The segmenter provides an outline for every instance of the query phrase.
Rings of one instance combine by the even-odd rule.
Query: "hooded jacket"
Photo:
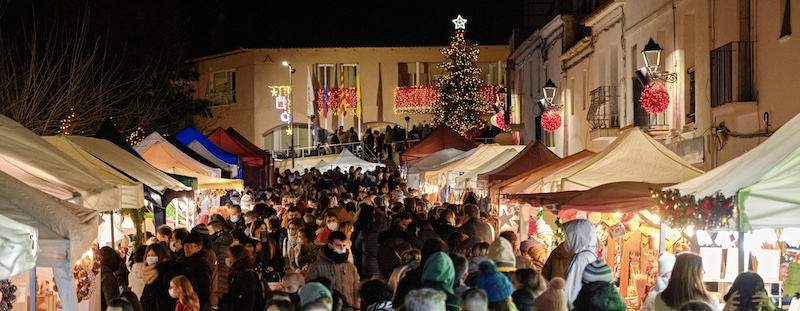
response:
[[[409,271],[406,274],[398,283],[393,300],[393,305],[400,308],[404,303],[407,293],[414,289],[420,288],[422,284],[422,273],[424,267],[420,266]],[[448,251],[447,246],[444,242],[438,239],[429,239],[424,244],[421,251],[421,262],[426,263],[429,258],[440,252],[446,253]],[[453,270],[453,278],[455,278],[454,269]]]
[[[565,243],[562,243],[552,251],[543,266],[541,271],[542,275],[548,281],[556,277],[564,278],[568,267],[571,261],[573,256],[567,248]]]
[[[566,279],[565,292],[570,310],[574,309],[573,303],[577,297],[582,287],[582,278],[585,267],[590,263],[598,259],[595,252],[597,241],[595,227],[590,221],[583,219],[579,219],[568,222],[564,224],[566,249],[574,254],[571,262],[566,271]]]
[[[453,286],[455,282],[455,269],[451,259],[445,252],[437,252],[430,257],[425,263],[423,267],[421,279],[423,288],[429,288],[441,291],[447,295],[446,302],[446,310],[452,310],[456,311],[461,310],[461,297],[454,295]]]

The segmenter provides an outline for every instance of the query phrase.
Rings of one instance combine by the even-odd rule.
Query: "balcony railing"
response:
[[[593,130],[603,128],[619,127],[619,107],[617,99],[618,97],[618,87],[614,86],[600,86],[590,92],[591,105],[587,114],[587,120],[591,129]]]
[[[716,107],[733,102],[756,101],[755,66],[755,42],[731,42],[712,51],[711,52],[711,106]]]

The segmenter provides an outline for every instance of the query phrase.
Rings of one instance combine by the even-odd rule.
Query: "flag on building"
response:
[[[343,65],[340,71],[339,95],[340,99],[340,104],[339,109],[342,116],[342,117],[346,117],[346,112],[347,104],[345,88],[344,77],[344,67]]]
[[[355,114],[360,120],[362,116],[362,101],[361,86],[360,71],[359,69],[356,73],[357,82],[356,87],[356,107]],[[360,69],[360,66],[356,68]]]
[[[307,115],[310,119],[314,114],[314,100],[315,98],[313,86],[312,77],[309,66],[307,66],[308,79],[307,84]]]
[[[328,113],[329,105],[328,101],[329,99],[329,90],[327,80],[325,82],[323,95],[322,99],[323,103],[323,117],[326,118],[328,117]]]

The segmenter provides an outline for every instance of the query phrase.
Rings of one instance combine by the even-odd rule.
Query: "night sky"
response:
[[[474,44],[507,44],[513,28],[522,25],[522,0],[496,1],[439,1],[435,0],[371,1],[321,1],[299,0],[290,1],[246,0],[64,0],[0,1],[0,18],[4,32],[30,33],[31,21],[37,20],[40,28],[63,27],[75,27],[77,21],[88,17],[93,34],[112,41],[111,49],[124,46],[129,50],[168,50],[180,48],[182,58],[191,58],[240,48],[279,47],[423,46],[438,46],[447,45],[453,32],[452,20],[459,14],[468,20],[466,33]]]

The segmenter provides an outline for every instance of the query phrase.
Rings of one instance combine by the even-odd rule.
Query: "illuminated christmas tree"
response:
[[[478,58],[479,50],[476,45],[470,43],[464,36],[466,20],[459,15],[454,21],[456,32],[452,39],[451,45],[440,50],[447,60],[438,67],[445,70],[446,74],[437,80],[437,85],[439,92],[438,98],[433,105],[433,125],[446,125],[468,139],[474,139],[488,126],[487,122],[480,118],[482,114],[493,111],[481,93],[483,82],[480,76],[480,69],[475,66]]]

